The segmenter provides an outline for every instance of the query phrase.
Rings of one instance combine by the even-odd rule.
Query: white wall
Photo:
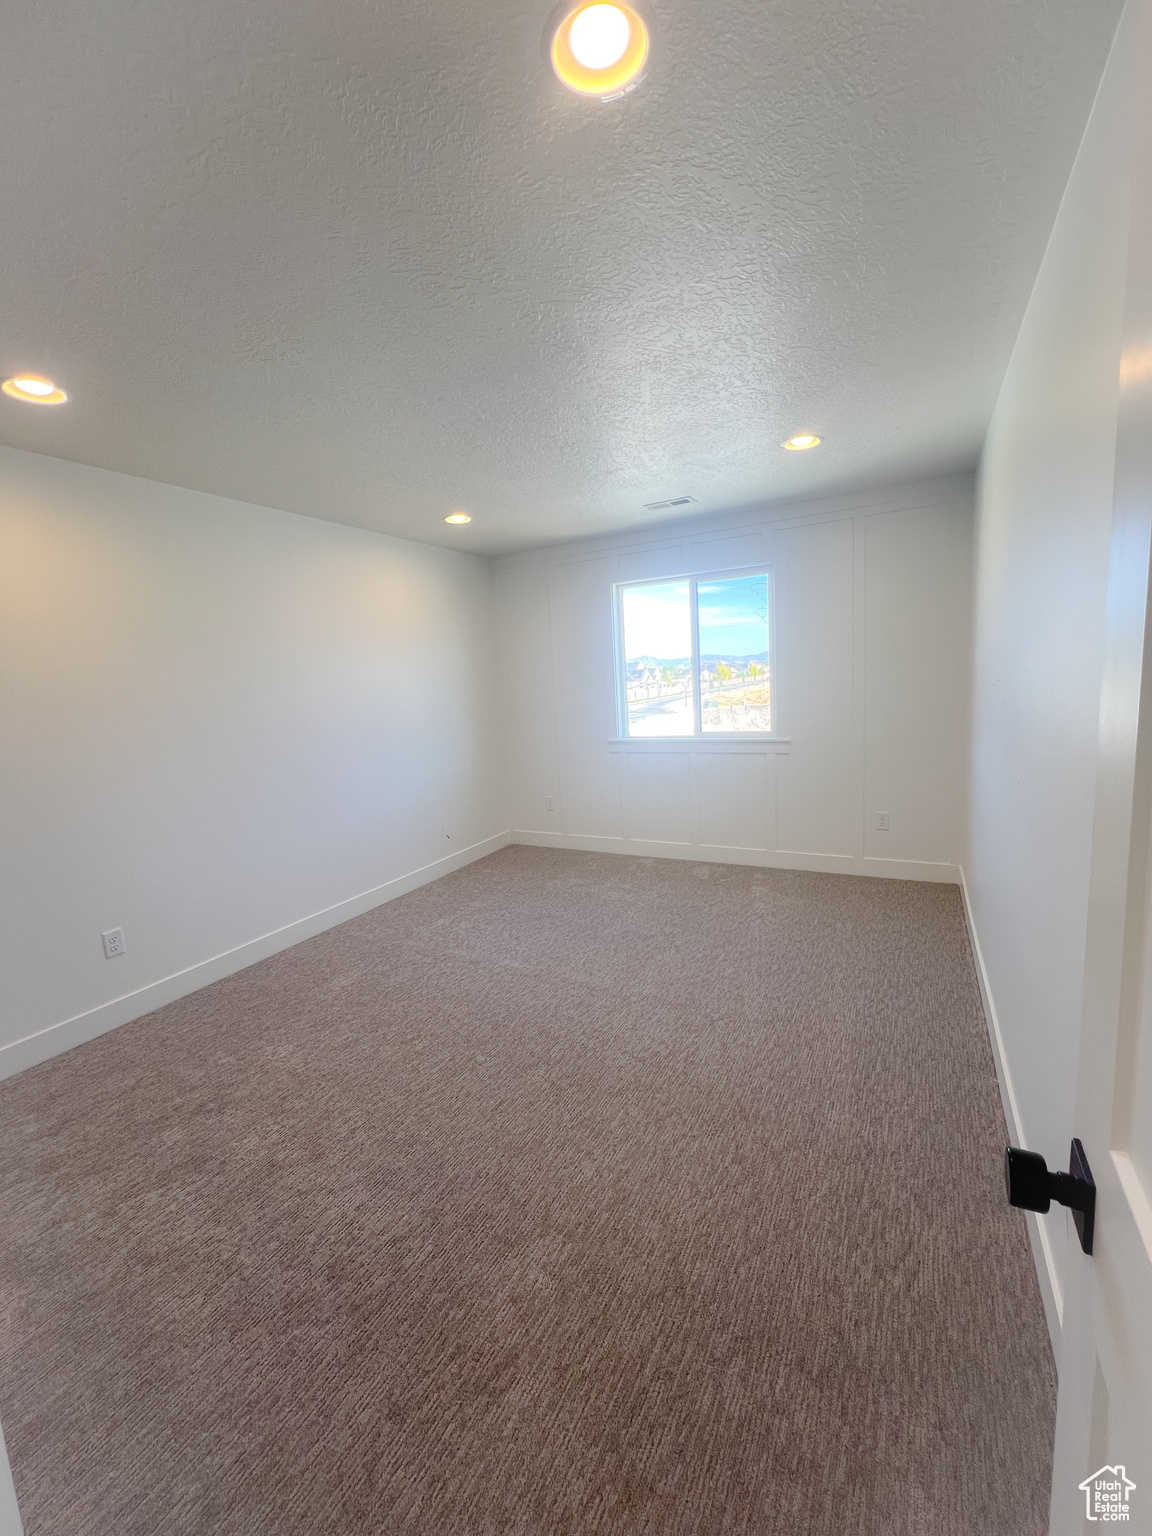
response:
[[[0,1431],[0,1536],[23,1536],[23,1529],[2,1431]]]
[[[0,778],[4,820],[0,1073],[9,1073],[195,988],[452,867],[507,828],[490,564],[474,557],[21,452],[0,448]],[[120,926],[128,953],[104,959],[100,932]]]
[[[962,836],[970,645],[972,481],[960,478],[793,505],[502,558],[496,562],[501,645],[506,683],[515,836],[520,841],[831,871],[955,880]],[[768,562],[775,570],[777,730],[789,739],[788,749],[670,741],[616,744],[611,591],[615,581],[728,569]],[[873,829],[877,810],[890,813],[890,831]]]
[[[1002,1082],[1015,1138],[1065,1168],[1071,1139],[1080,1022],[1121,342],[1133,97],[1126,52],[1118,39],[1059,213],[991,423],[979,482],[970,830],[965,866],[970,912],[982,960],[987,1000],[1000,1040]],[[1032,1227],[1053,1331],[1058,1330],[1069,1223],[1059,1207]]]

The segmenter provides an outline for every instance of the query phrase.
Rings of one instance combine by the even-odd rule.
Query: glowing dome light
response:
[[[65,392],[56,386],[53,381],[31,373],[20,373],[3,381],[0,387],[9,397],[29,403],[52,405],[66,402],[68,397]]]
[[[628,45],[631,29],[626,15],[617,5],[608,3],[594,3],[579,11],[571,25],[569,33],[569,46],[578,62],[591,70],[601,70],[616,64],[623,55]]]
[[[650,52],[649,31],[637,10],[623,0],[592,0],[554,14],[546,39],[553,68],[560,81],[577,94],[609,100],[633,90],[643,77]]]

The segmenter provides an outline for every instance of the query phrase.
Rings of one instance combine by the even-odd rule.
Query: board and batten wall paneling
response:
[[[963,476],[713,518],[501,558],[495,562],[516,838],[545,845],[949,881],[956,879],[963,817],[965,736],[971,637],[973,479]],[[779,744],[654,740],[620,744],[616,721],[612,590],[614,583],[763,566],[774,570],[776,667],[774,685]],[[888,812],[889,831],[875,830],[876,812]]]
[[[689,757],[687,752],[673,750],[656,753],[641,753],[622,755],[617,760],[623,763],[626,785],[625,819],[628,838],[636,840],[689,847],[693,845]]]
[[[698,796],[698,839],[700,848],[765,853],[775,846],[776,757],[771,755],[735,754],[718,749],[696,753]]]

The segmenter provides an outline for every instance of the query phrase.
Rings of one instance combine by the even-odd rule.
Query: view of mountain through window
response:
[[[620,589],[626,726],[629,737],[682,736],[697,734],[771,733],[772,723],[769,641],[769,577],[764,573],[699,580],[679,580],[625,586]]]

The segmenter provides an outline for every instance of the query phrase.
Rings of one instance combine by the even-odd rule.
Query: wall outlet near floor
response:
[[[111,959],[121,955],[125,952],[126,947],[122,928],[118,928],[104,932],[101,936],[105,957]]]
[[[555,796],[551,795],[545,796],[545,807],[547,811],[555,811]]]
[[[875,813],[875,822],[876,830],[885,831],[889,830],[889,813],[885,811],[879,811]]]

